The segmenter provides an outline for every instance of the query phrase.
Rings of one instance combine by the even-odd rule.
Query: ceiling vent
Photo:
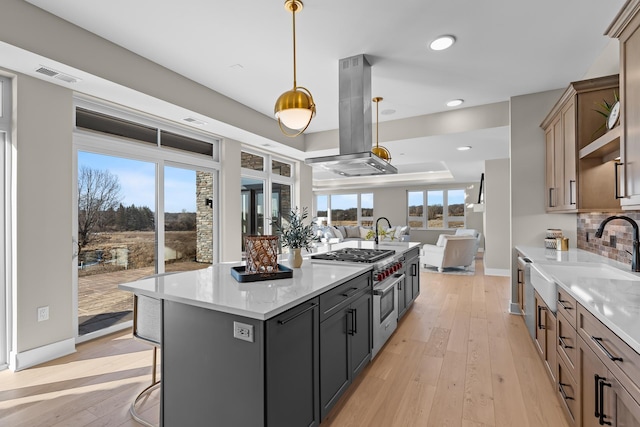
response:
[[[188,118],[184,118],[183,120],[194,125],[201,126],[203,126],[207,124],[206,122],[190,117],[186,117]]]
[[[61,80],[68,83],[76,83],[82,80],[72,76],[52,69],[44,66],[40,66],[39,68],[35,70],[38,73]]]

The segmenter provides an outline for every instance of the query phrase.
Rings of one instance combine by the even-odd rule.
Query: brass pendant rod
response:
[[[380,101],[376,100],[376,148],[378,148],[379,136],[379,126],[378,128],[379,120],[379,115],[378,110],[379,106],[379,102]]]
[[[293,87],[294,91],[297,86],[296,65],[296,36],[295,19],[295,15],[297,7],[297,5],[295,0],[291,6],[292,8],[293,34]]]

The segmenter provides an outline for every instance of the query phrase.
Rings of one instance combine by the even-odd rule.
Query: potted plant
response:
[[[308,216],[308,211],[306,207],[300,211],[297,207],[291,210],[287,218],[283,218],[282,225],[277,217],[273,217],[271,223],[277,235],[279,236],[283,246],[290,248],[289,257],[289,262],[292,267],[299,268],[302,263],[301,249],[303,248],[307,250],[311,250],[311,245],[315,237],[314,230],[313,221],[305,226],[304,221]]]

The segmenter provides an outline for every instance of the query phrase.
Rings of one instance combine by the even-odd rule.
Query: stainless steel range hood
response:
[[[363,54],[339,60],[339,155],[305,159],[306,164],[336,173],[343,176],[361,176],[391,174],[397,174],[397,169],[389,163],[372,153],[371,86],[371,67]]]

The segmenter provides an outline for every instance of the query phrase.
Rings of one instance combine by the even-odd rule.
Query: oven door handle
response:
[[[374,289],[373,294],[376,295],[384,295],[388,293],[394,286],[405,278],[405,274],[404,273],[394,279],[390,284],[386,286],[382,289]]]

